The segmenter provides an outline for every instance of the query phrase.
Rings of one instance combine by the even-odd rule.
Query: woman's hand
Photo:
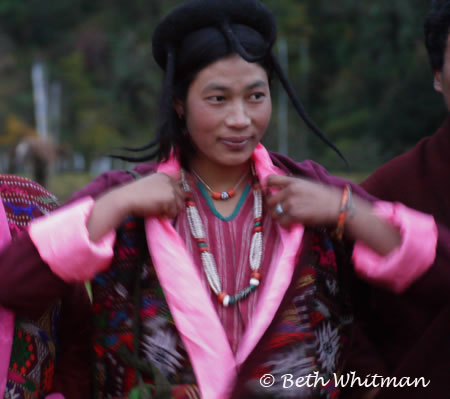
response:
[[[114,201],[119,201],[121,204],[123,216],[133,215],[141,217],[158,216],[164,216],[173,219],[184,206],[184,193],[182,189],[180,181],[162,173],[155,173],[132,182],[110,192],[114,197]]]
[[[161,216],[170,218],[174,218],[184,206],[184,193],[181,187],[181,183],[168,175],[160,173],[155,173],[119,187],[112,190],[97,199],[90,215],[87,226],[91,240],[97,241],[109,231],[116,229],[125,217],[130,216],[148,217],[151,216]]]
[[[270,175],[266,183],[268,189],[279,189],[275,193],[267,197],[266,203],[274,219],[278,220],[283,227],[287,227],[295,223],[300,223],[304,225],[327,226],[336,226],[341,205],[342,189],[313,182],[305,179],[275,175]],[[374,214],[371,203],[353,195],[351,214],[346,217],[344,228],[345,233],[348,238],[361,241],[374,251],[383,256],[387,255],[401,244],[401,237],[399,231],[394,227]],[[277,204],[281,205],[282,213],[277,212]]]
[[[306,225],[332,225],[336,223],[339,212],[341,194],[341,190],[304,179],[279,175],[272,175],[268,177],[266,184],[268,189],[279,189],[273,194],[269,195],[266,199],[266,203],[274,219],[278,220],[281,225],[285,227],[295,223],[300,223]],[[282,213],[277,213],[277,204],[281,205]]]

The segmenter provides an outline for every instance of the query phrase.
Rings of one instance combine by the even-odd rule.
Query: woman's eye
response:
[[[222,102],[226,99],[225,98],[224,96],[212,96],[208,97],[208,100],[214,102]]]
[[[258,93],[252,93],[250,97],[253,100],[260,100],[265,97],[265,94],[261,92],[256,92]]]

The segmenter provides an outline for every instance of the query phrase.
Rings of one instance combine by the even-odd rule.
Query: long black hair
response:
[[[433,71],[441,71],[444,64],[444,58],[450,31],[450,0],[433,0],[426,18],[424,26],[425,36],[425,43],[428,53],[431,65]]]
[[[262,66],[268,74],[269,83],[276,73],[298,113],[310,129],[338,153],[341,158],[345,160],[341,153],[324,135],[308,116],[277,60],[272,53],[272,48],[276,38],[276,25],[272,13],[258,0],[192,0],[178,7],[164,18],[157,27],[153,36],[153,53],[156,61],[165,72],[160,103],[159,122],[155,139],[143,147],[126,149],[135,152],[150,151],[146,154],[137,156],[121,156],[120,158],[129,161],[167,160],[173,150],[178,155],[183,166],[187,166],[187,160],[195,150],[187,133],[184,119],[178,116],[173,106],[175,99],[184,101],[191,83],[202,69],[223,58],[236,54],[249,62],[255,62]]]

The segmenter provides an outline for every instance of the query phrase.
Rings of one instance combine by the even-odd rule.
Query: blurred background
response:
[[[120,146],[136,146],[146,144],[154,135],[159,91],[162,75],[151,56],[151,36],[156,22],[162,15],[182,1],[168,0],[0,0],[0,171],[21,174],[38,180],[63,200],[98,174],[111,168],[129,168],[133,166],[107,157]],[[278,45],[274,50],[311,116],[326,134],[342,151],[350,163],[350,169],[346,171],[343,162],[305,127],[276,81],[273,87],[274,114],[265,143],[272,150],[283,152],[296,159],[314,159],[336,174],[343,174],[358,182],[381,163],[408,149],[422,137],[432,134],[442,122],[446,112],[441,96],[433,91],[432,76],[423,42],[423,22],[429,0],[264,0],[277,16],[279,28]]]

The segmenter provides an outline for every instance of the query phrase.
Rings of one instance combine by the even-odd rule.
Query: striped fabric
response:
[[[35,218],[46,214],[57,208],[58,204],[56,198],[41,186],[26,178],[14,175],[0,174],[0,193],[5,209],[9,226],[13,240],[18,233],[22,230]]]
[[[215,259],[223,290],[232,295],[249,285],[251,271],[249,261],[249,255],[251,243],[253,224],[253,205],[254,199],[252,189],[248,194],[238,212],[231,220],[223,220],[213,214],[207,201],[196,184],[191,184],[194,199],[204,226],[207,241]],[[184,211],[178,215],[175,228],[185,242],[187,247],[200,271],[203,282],[212,299],[225,330],[233,352],[236,353],[240,342],[246,328],[250,322],[265,281],[271,260],[270,254],[276,253],[276,248],[278,244],[278,235],[272,219],[269,215],[263,213],[263,257],[260,270],[262,278],[259,288],[244,301],[229,307],[224,307],[218,303],[214,293],[210,288],[203,270],[199,251],[196,243],[190,231],[186,212]]]

